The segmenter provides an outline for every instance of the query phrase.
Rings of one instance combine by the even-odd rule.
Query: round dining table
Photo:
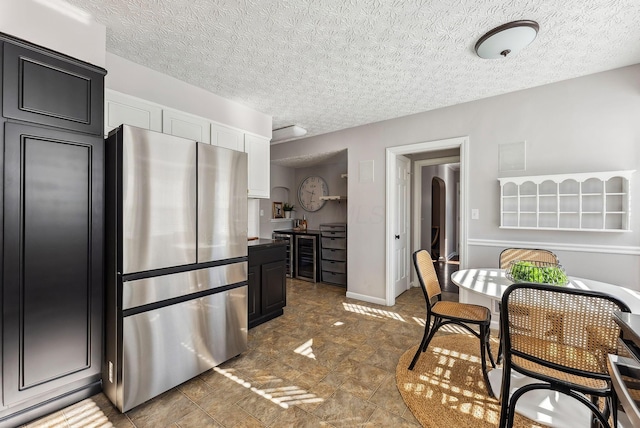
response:
[[[573,428],[579,426],[590,426],[590,413],[586,406],[582,405],[576,400],[558,392],[543,390],[534,390],[526,393],[518,403],[515,411],[526,417],[547,426]],[[499,302],[502,295],[512,283],[506,276],[505,270],[496,268],[473,268],[456,271],[451,276],[452,282],[460,287],[461,296],[466,293],[465,298],[461,300],[473,303],[473,293]],[[616,285],[593,280],[568,276],[569,283],[563,287],[576,288],[601,292],[615,296],[628,305],[632,313],[640,313],[640,292]],[[488,373],[491,387],[496,397],[500,397],[501,391],[502,370],[499,366]],[[535,382],[532,379],[518,373],[512,373],[511,392],[529,383]]]

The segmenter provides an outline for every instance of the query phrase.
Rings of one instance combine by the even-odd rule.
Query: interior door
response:
[[[394,296],[396,297],[408,289],[410,268],[408,239],[409,235],[409,192],[410,160],[404,156],[397,156],[396,160],[395,181],[394,222],[393,268],[394,276]]]

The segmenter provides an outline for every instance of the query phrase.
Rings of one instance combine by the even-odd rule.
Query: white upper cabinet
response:
[[[266,138],[248,134],[245,134],[244,150],[248,155],[248,185],[249,187],[248,196],[254,198],[270,198],[270,140]]]
[[[208,119],[180,111],[107,89],[105,93],[105,136],[112,129],[125,124],[168,134],[247,153],[248,157],[248,198],[270,198],[270,140],[264,137],[248,134],[241,130],[216,123]]]
[[[105,108],[104,112],[105,136],[113,129],[123,124],[134,126],[155,131],[162,132],[162,107],[118,92],[106,89],[105,92]]]
[[[244,151],[244,134],[242,131],[231,128],[214,123],[211,123],[211,144],[217,146],[239,151]]]
[[[211,122],[203,118],[166,108],[163,109],[162,128],[163,133],[186,138],[207,144],[211,143],[210,124]]]

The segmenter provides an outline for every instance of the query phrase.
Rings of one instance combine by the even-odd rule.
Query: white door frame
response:
[[[414,211],[413,209],[412,224],[413,235],[412,244],[412,251],[414,252],[420,249],[421,235],[421,206],[417,202],[422,198],[422,167],[427,166],[431,166],[452,163],[456,163],[460,162],[461,156],[452,156],[450,157],[446,157],[422,160],[414,162],[413,171],[414,169],[413,191]],[[456,229],[460,227],[459,224]]]
[[[393,205],[395,198],[395,178],[396,156],[450,149],[460,149],[460,184],[461,195],[459,208],[461,213],[460,234],[461,245],[460,250],[460,269],[466,268],[466,257],[468,245],[467,240],[467,231],[468,227],[467,214],[468,196],[466,190],[468,186],[468,152],[469,138],[465,136],[441,140],[431,141],[386,148],[386,231],[385,242],[386,260],[385,264],[386,280],[385,301],[386,305],[391,306],[395,304],[394,288],[393,243],[393,228],[395,223]]]

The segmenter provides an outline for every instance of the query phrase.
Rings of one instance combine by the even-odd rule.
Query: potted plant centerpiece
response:
[[[290,204],[285,202],[283,205],[283,209],[285,216],[285,218],[291,218],[291,213],[294,209],[294,205]]]

